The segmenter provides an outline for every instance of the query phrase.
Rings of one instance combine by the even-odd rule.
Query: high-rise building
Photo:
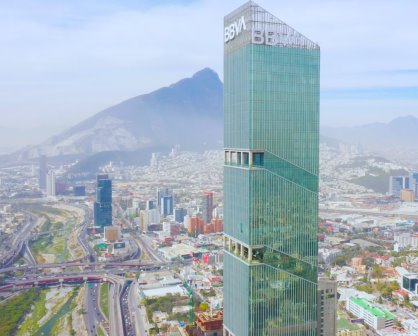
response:
[[[210,223],[212,219],[213,207],[213,192],[204,192],[202,199],[202,217],[206,224],[208,224]]]
[[[96,196],[96,201],[94,204],[94,220],[95,226],[99,226],[103,227],[112,225],[112,182],[109,178],[107,174],[101,174],[97,175]]]
[[[224,139],[225,153],[224,176],[224,245],[225,249],[224,266],[224,331],[226,336],[255,336],[264,335],[317,336],[317,261],[318,181],[319,159],[319,97],[320,47],[262,8],[250,1],[224,18]]]
[[[175,222],[180,223],[182,223],[184,220],[184,218],[187,214],[187,210],[184,208],[177,208],[175,209],[174,210],[174,216]]]
[[[409,189],[413,190],[415,198],[418,198],[418,172],[411,172],[409,176]]]
[[[46,180],[48,171],[47,164],[46,156],[45,155],[41,155],[39,159],[39,188],[42,190],[46,190]]]
[[[174,204],[173,195],[165,195],[161,197],[161,215],[165,217],[166,216],[171,215],[173,214]]]
[[[403,189],[409,189],[410,181],[410,180],[409,176],[390,176],[389,179],[389,195],[395,196],[396,197],[400,197],[401,191]]]
[[[324,278],[320,278],[318,281],[318,331],[317,336],[335,336],[337,331],[337,325],[336,327],[337,317],[337,282]]]
[[[146,203],[146,210],[150,210],[155,209],[155,205],[153,200],[147,200]]]
[[[161,201],[163,196],[174,196],[172,190],[168,188],[158,188],[157,191],[157,207],[160,208],[161,208]],[[174,200],[174,197],[173,198]]]
[[[86,189],[84,185],[79,185],[81,186],[74,186],[73,188],[73,192],[74,196],[81,197],[86,196]]]
[[[47,174],[46,181],[46,188],[47,196],[56,196],[56,176],[53,170],[49,170]]]

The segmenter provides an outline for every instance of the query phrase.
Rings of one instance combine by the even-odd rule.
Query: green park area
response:
[[[99,293],[100,295],[100,307],[107,320],[109,320],[109,283],[106,282],[106,283],[101,284]]]
[[[12,297],[5,302],[0,305],[0,335],[6,336],[10,335],[14,335],[20,321],[30,309],[34,301],[36,301],[39,295],[39,290],[34,289],[30,289],[30,290],[20,293],[13,297]]]
[[[31,243],[30,247],[33,254],[38,263],[47,263],[62,262],[70,260],[71,256],[68,248],[70,232],[74,229],[78,222],[78,215],[70,211],[40,204],[32,204],[29,209],[45,219],[43,223],[34,236],[35,238]]]
[[[346,330],[353,331],[358,330],[361,328],[359,324],[354,324],[349,321],[343,313],[339,312],[338,311],[337,325],[337,329],[340,330]]]

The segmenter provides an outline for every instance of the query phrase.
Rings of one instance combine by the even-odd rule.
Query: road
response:
[[[418,219],[418,214],[415,212],[411,212],[395,210],[382,210],[372,209],[350,208],[331,208],[323,205],[319,205],[319,211],[320,215],[332,213],[333,214],[352,214],[354,213],[359,214],[376,216],[383,217],[398,217],[410,219]]]
[[[147,335],[147,327],[146,329],[147,324],[146,313],[145,308],[139,305],[138,298],[138,282],[133,282],[130,287],[128,297],[128,306],[132,319],[133,327],[137,336]]]
[[[27,242],[29,238],[31,230],[36,226],[40,226],[44,223],[45,219],[44,217],[39,217],[27,211],[23,210],[21,211],[25,213],[26,217],[27,215],[27,220],[24,227],[20,230],[19,234],[14,236],[10,246],[10,249],[5,255],[1,256],[0,264],[0,268],[8,267],[12,265],[20,258],[22,250],[24,247],[25,242]],[[36,221],[32,220],[36,217]]]
[[[145,252],[154,262],[163,262],[162,258],[150,247],[146,237],[142,236],[139,234],[131,234],[132,237],[138,245],[140,249],[141,250]]]
[[[132,281],[127,281],[123,287],[123,288],[120,299],[120,303],[122,322],[124,335],[127,336],[135,336],[137,335],[134,328],[133,329],[133,324],[131,311],[129,308],[129,295],[131,288]]]
[[[124,335],[124,332],[122,322],[122,317],[120,303],[122,288],[124,284],[118,281],[111,285],[110,289],[109,298],[109,316],[110,332],[110,336],[120,336]]]
[[[102,314],[99,307],[99,288],[100,284],[96,283],[88,283],[86,286],[85,304],[85,308],[86,314],[84,315],[84,319],[86,324],[87,330],[89,335],[93,336],[97,336],[97,328],[99,328],[99,325],[105,321],[105,317]]]

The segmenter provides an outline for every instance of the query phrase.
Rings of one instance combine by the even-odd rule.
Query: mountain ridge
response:
[[[83,155],[88,155],[104,151],[132,151],[153,146],[170,146],[177,144],[188,149],[202,149],[217,148],[222,146],[223,131],[223,111],[222,107],[223,91],[223,85],[215,71],[208,68],[204,68],[188,78],[184,78],[170,85],[151,92],[133,97],[103,110],[58,134],[49,138],[38,145],[24,148],[11,155],[18,160],[33,159],[43,154],[48,156]]]

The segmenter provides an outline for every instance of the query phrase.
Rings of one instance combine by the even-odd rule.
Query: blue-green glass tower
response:
[[[319,97],[320,51],[317,45],[253,2],[248,2],[224,18],[224,112],[225,116],[224,217],[225,232],[224,243],[225,250],[224,267],[224,335],[247,336],[275,335],[294,336],[317,336],[317,245],[319,134]]]

